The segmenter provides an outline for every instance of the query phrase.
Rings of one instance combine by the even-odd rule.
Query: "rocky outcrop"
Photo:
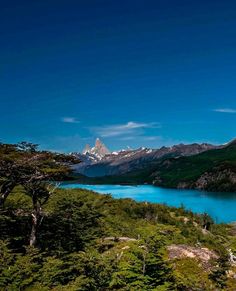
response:
[[[217,260],[219,257],[214,251],[210,250],[207,248],[196,247],[185,245],[171,245],[167,247],[169,259],[171,260],[176,259],[186,258],[190,258],[198,260],[202,266],[206,269],[210,269],[212,266],[212,262],[213,260]]]
[[[105,240],[119,242],[125,242],[136,241],[138,240],[134,238],[124,237],[106,237],[102,240]]]
[[[211,191],[217,191],[228,192],[232,191],[232,192],[236,191],[236,174],[233,170],[229,169],[212,169],[214,170],[210,171],[204,173],[195,181],[190,182],[184,181],[179,182],[177,186],[178,189],[193,189]]]
[[[230,169],[221,169],[210,172],[207,172],[200,176],[196,182],[194,184],[194,188],[201,190],[208,190],[214,191],[228,190],[225,188],[231,188],[232,190],[236,189],[236,173]]]

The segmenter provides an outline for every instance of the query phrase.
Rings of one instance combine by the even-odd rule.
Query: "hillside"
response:
[[[189,157],[183,157],[175,159],[169,159],[162,162],[154,172],[153,171],[150,177],[152,178],[155,185],[159,185],[167,187],[188,188],[194,188],[211,191],[236,191],[236,143],[234,142],[221,149],[212,150],[196,155]]]
[[[28,240],[31,211],[31,201],[21,188],[16,188],[9,197],[0,217],[1,235],[0,246],[0,290],[70,290],[101,290],[224,290],[234,290],[236,286],[234,259],[236,251],[236,240],[232,226],[214,224],[210,217],[191,213],[183,208],[173,208],[162,205],[147,203],[137,203],[130,199],[113,200],[109,195],[100,195],[93,192],[82,190],[57,190],[44,207],[44,218],[41,224],[37,246],[33,248],[28,247]]]

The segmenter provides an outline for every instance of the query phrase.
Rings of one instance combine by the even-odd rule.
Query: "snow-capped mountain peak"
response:
[[[85,154],[92,155],[96,157],[100,160],[106,155],[110,154],[110,152],[107,147],[103,144],[99,138],[97,138],[95,144],[95,146],[91,148],[90,145],[87,144],[85,147],[84,151],[83,149],[83,154]]]
[[[82,154],[86,154],[90,152],[91,150],[91,148],[89,144],[86,144],[86,145],[82,153]]]

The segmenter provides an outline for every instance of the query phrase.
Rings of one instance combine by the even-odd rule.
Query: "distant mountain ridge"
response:
[[[216,192],[236,192],[236,141],[234,140],[226,144],[193,155],[177,156],[166,156],[154,162],[149,162],[144,165],[142,169],[134,169],[127,173],[101,177],[91,178],[84,177],[80,182],[99,184],[152,184],[158,186],[170,188],[189,189],[195,189]]]
[[[182,144],[176,145],[169,147],[162,147],[158,149],[152,149],[143,147],[138,149],[132,150],[131,149],[118,151],[119,152],[110,152],[104,144],[98,139],[97,139],[94,147],[86,146],[82,153],[72,153],[82,161],[80,164],[73,166],[74,172],[82,174],[91,177],[97,177],[113,175],[121,175],[135,170],[139,170],[154,164],[161,159],[171,157],[177,157],[194,155],[208,150],[217,148],[216,146],[209,144],[205,143],[199,144],[196,143],[187,145]]]

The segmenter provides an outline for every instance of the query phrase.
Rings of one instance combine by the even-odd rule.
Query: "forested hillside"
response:
[[[207,215],[196,215],[181,208],[177,209],[161,205],[146,203],[137,203],[129,199],[115,200],[108,195],[101,195],[83,190],[56,190],[44,207],[44,217],[39,226],[37,245],[29,248],[29,241],[31,218],[31,201],[20,188],[16,188],[8,198],[0,217],[1,239],[0,290],[7,290],[233,290],[236,286],[234,267],[230,264],[228,249],[236,250],[236,240],[234,236],[232,227],[224,225],[215,225]]]
[[[155,185],[161,185],[167,187],[190,188],[204,189],[210,191],[236,191],[236,142],[234,142],[221,149],[212,150],[190,157],[184,157],[177,159],[172,159],[162,162],[157,171],[152,173],[153,181]]]

